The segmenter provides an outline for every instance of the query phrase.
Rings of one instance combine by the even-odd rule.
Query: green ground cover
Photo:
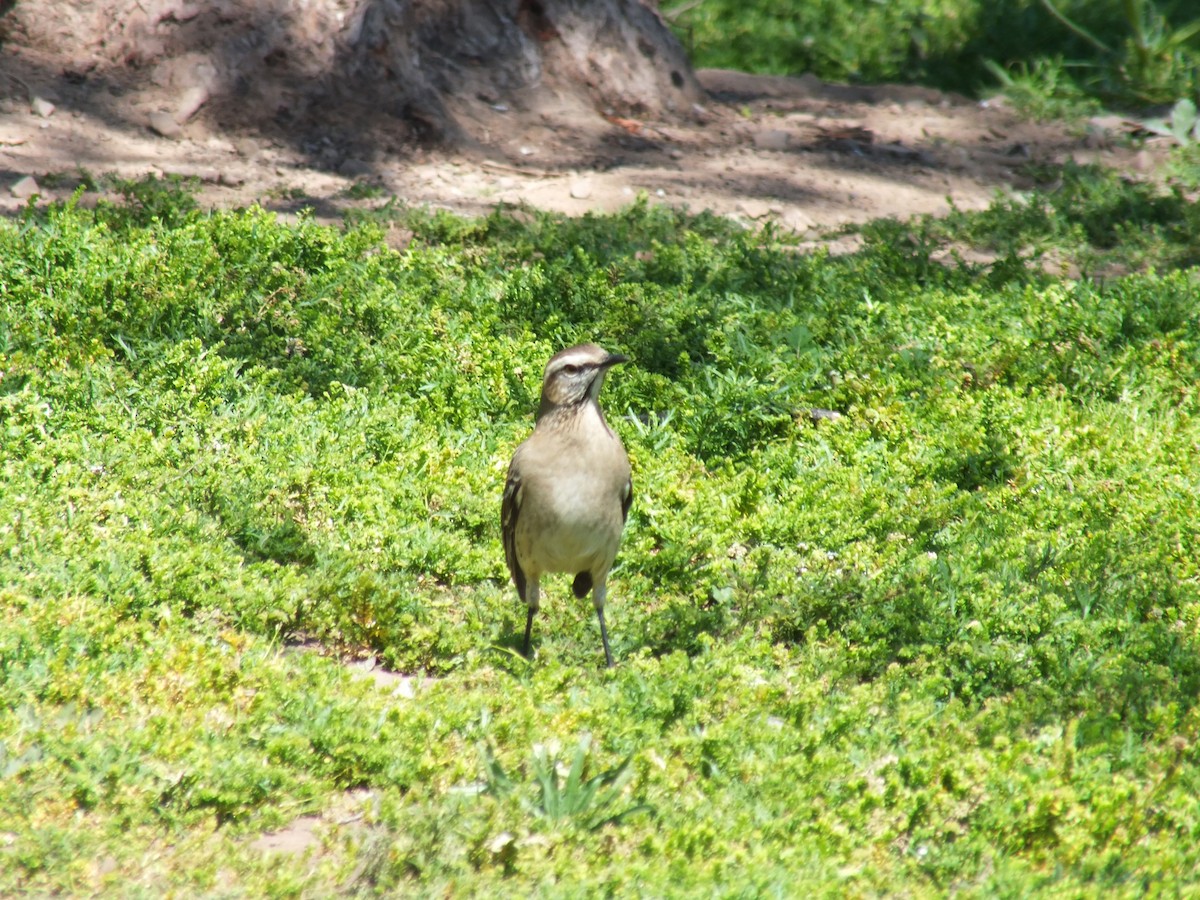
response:
[[[681,0],[662,4],[665,16],[691,51],[697,65],[786,74],[812,73],[833,81],[913,81],[970,94],[993,92],[1005,84],[1019,101],[1054,116],[1097,100],[1133,107],[1171,103],[1184,98],[1200,101],[1200,10],[1189,0],[846,0]]]
[[[1200,866],[1200,562],[1200,322],[1196,300],[1200,219],[1185,199],[1090,170],[1066,171],[1063,191],[940,221],[870,225],[862,251],[842,258],[798,252],[782,235],[638,204],[617,215],[571,219],[502,211],[478,221],[400,210],[416,240],[402,253],[388,249],[374,220],[339,231],[307,221],[287,226],[265,211],[201,212],[171,186],[130,186],[130,203],[89,211],[67,204],[0,225],[0,892],[319,896],[334,892],[445,894],[863,895],[1177,895]],[[609,599],[616,669],[604,672],[592,609],[550,580],[531,663],[515,654],[525,618],[506,576],[498,532],[499,498],[509,454],[530,427],[544,361],[556,348],[590,338],[633,357],[606,386],[607,408],[634,461],[635,501]],[[374,792],[361,820],[328,829],[310,856],[270,856],[250,845],[263,832],[338,804],[348,790]],[[335,658],[287,649],[300,640],[343,652],[368,651],[416,680],[397,694],[352,676]],[[1046,273],[1038,254],[1052,252],[1104,277],[1077,281]],[[997,254],[988,266],[938,262],[963,241]]]

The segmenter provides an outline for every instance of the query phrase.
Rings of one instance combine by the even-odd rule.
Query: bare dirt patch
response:
[[[137,17],[122,19],[123,0],[99,0],[86,4],[48,0],[37,4],[42,19],[12,20],[0,57],[0,214],[15,214],[35,192],[44,200],[65,198],[89,175],[183,175],[200,179],[200,203],[221,208],[260,204],[287,214],[309,206],[320,219],[336,220],[349,208],[377,206],[389,198],[476,214],[505,202],[574,214],[619,209],[643,193],[652,200],[781,226],[813,237],[832,226],[869,219],[984,207],[998,192],[1030,188],[1035,167],[1076,159],[1149,174],[1157,168],[1162,152],[1131,147],[1120,121],[1096,120],[1082,127],[1024,122],[1004,107],[918,87],[846,87],[804,78],[758,77],[720,70],[697,73],[709,99],[662,121],[620,117],[553,90],[498,89],[459,99],[453,112],[468,138],[454,151],[421,147],[420,134],[354,103],[330,105],[329,75],[321,68],[334,54],[329,29],[350,28],[348,2],[313,3],[278,26],[256,20],[255,40],[237,44],[238,29],[264,9],[248,0],[203,4],[172,0],[139,3]],[[261,79],[247,90],[220,92],[216,86],[267,71],[280,54],[292,61],[290,80]]]
[[[360,789],[346,792],[336,798],[331,806],[319,814],[304,815],[296,818],[280,829],[262,835],[250,842],[250,848],[261,852],[295,855],[320,853],[323,836],[362,830],[368,811],[377,799],[375,791]]]

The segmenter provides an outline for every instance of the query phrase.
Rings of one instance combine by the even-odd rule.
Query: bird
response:
[[[614,365],[628,362],[627,356],[607,351],[591,342],[559,350],[546,364],[534,431],[514,452],[508,471],[501,504],[501,531],[507,565],[518,594],[528,609],[522,653],[528,658],[533,620],[540,607],[540,578],[547,573],[573,573],[573,594],[580,600],[590,591],[599,622],[606,667],[614,666],[604,615],[608,574],[614,562],[633,498],[630,462],[622,442],[606,421],[598,399],[606,375]]]

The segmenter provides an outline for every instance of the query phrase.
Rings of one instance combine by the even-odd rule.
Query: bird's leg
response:
[[[612,668],[614,664],[609,644],[604,614],[604,607],[606,596],[606,575],[597,580],[593,592],[593,602],[597,613],[607,668]]]
[[[526,658],[530,658],[530,640],[533,621],[535,610],[529,606],[527,613],[527,620],[524,637],[523,654]]]
[[[527,606],[527,620],[524,638],[523,655],[530,660],[530,642],[533,619],[540,606],[540,586],[537,578],[530,578],[526,584],[527,594],[526,600]]]
[[[614,664],[612,655],[610,650],[606,628],[603,607],[597,607],[597,611],[606,663],[606,668],[612,668]]]

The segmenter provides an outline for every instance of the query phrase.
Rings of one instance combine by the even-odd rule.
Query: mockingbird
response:
[[[627,361],[626,356],[611,354],[594,344],[583,344],[560,351],[547,362],[534,432],[516,449],[508,471],[501,509],[502,534],[507,564],[520,597],[528,607],[523,653],[529,655],[532,624],[540,605],[539,577],[548,572],[574,573],[573,592],[580,599],[590,591],[598,617],[607,667],[613,666],[604,617],[607,575],[615,558],[632,498],[630,463],[620,440],[607,424],[597,400],[608,368]]]

